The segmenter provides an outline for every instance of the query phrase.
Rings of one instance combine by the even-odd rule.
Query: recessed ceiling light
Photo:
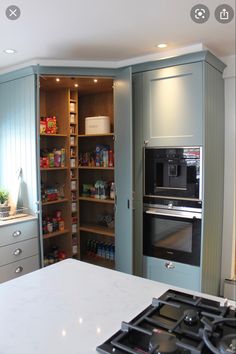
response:
[[[59,82],[60,82],[60,78],[56,78],[56,81]]]
[[[4,53],[9,54],[15,54],[17,51],[14,49],[6,49],[5,48]]]
[[[76,87],[80,86],[78,84],[74,84],[75,88]]]
[[[163,43],[159,44],[156,46],[159,48],[166,48],[167,46],[167,44]]]
[[[96,79],[94,79],[94,83],[97,83],[99,81]]]

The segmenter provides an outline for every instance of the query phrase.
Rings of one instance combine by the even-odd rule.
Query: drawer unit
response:
[[[37,220],[29,220],[31,221],[27,221],[4,226],[0,227],[0,247],[22,241],[36,237],[38,237],[38,229]]]
[[[147,278],[153,280],[188,289],[198,291],[200,291],[200,267],[188,265],[173,261],[173,262],[166,260],[143,256],[143,275]]]
[[[10,263],[18,261],[25,258],[33,256],[38,254],[39,248],[38,242],[38,238],[34,238],[28,240],[9,245],[4,247],[0,247],[0,267]]]
[[[39,260],[38,256],[34,256],[18,261],[14,262],[10,264],[0,267],[0,283],[9,280],[13,279],[31,272],[36,270],[39,269]]]

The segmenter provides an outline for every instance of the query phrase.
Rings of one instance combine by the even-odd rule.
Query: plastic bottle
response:
[[[111,183],[110,192],[110,199],[113,199],[114,201],[115,197],[115,183],[113,182]]]
[[[113,167],[114,166],[113,151],[111,150],[109,150],[108,155],[108,165],[109,167]]]

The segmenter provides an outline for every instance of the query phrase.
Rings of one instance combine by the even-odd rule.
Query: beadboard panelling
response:
[[[215,295],[219,294],[220,286],[220,272],[221,262],[222,240],[223,199],[224,162],[224,84],[221,73],[215,70],[211,65],[204,63],[205,80],[204,91],[205,106],[204,119],[204,166],[205,164],[203,183],[204,189],[203,193],[204,197],[203,210],[203,231],[202,254],[202,282],[201,291]]]
[[[35,91],[36,87],[34,74],[21,78],[0,84],[0,166],[1,170],[0,177],[0,185],[8,189],[15,200],[18,188],[17,177],[16,171],[22,167],[23,175],[22,181],[23,201],[24,206],[29,208],[31,213],[35,212],[37,197],[36,168],[36,122],[35,99]]]

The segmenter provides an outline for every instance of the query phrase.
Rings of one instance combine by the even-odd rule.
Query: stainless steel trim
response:
[[[19,248],[17,249],[13,252],[13,255],[17,256],[21,254],[22,253],[22,249]]]
[[[163,190],[161,189],[167,190],[165,189],[170,190],[180,190],[185,191],[188,189],[186,188],[169,187],[155,187],[155,189],[159,189]]]
[[[202,168],[203,164],[202,157],[202,147],[199,147],[200,151],[200,174],[199,189],[199,199],[202,200],[202,195],[203,191],[202,190],[203,182],[202,178],[203,180],[203,175],[202,171],[203,172]]]
[[[187,212],[175,210],[169,210],[157,209],[151,208],[153,209],[148,209],[144,211],[147,214],[162,216],[166,216],[179,218],[192,219],[196,218],[197,219],[202,219],[202,215],[201,213]]]
[[[173,146],[175,147],[171,146],[155,146],[145,147],[148,149],[157,149],[161,150],[162,148],[162,150],[167,149],[194,149],[201,148],[201,146],[197,145],[199,146]]]
[[[201,201],[203,200],[196,198],[188,198],[180,197],[168,196],[164,196],[150,195],[146,195],[145,193],[144,197],[153,198],[166,199],[181,200],[196,201],[202,202]]]
[[[143,152],[143,160],[142,158],[143,163],[142,167],[143,179],[143,190],[144,196],[146,192],[145,181],[145,174],[146,176],[145,169],[145,162],[146,164],[145,157],[145,147],[144,145]]]
[[[23,270],[23,268],[24,267],[20,266],[15,269],[15,273],[17,273],[17,274],[22,272]]]
[[[173,208],[169,208],[168,205],[158,204],[144,203],[143,205],[145,210],[152,209],[162,209],[167,210],[167,211],[171,209],[172,210],[183,211],[187,212],[191,212],[202,213],[202,208],[197,208],[181,206],[173,206]]]
[[[19,237],[21,235],[21,231],[19,230],[15,231],[14,231],[12,235],[14,237]]]
[[[166,262],[165,265],[166,268],[169,269],[174,269],[175,267],[175,265],[171,262]]]

